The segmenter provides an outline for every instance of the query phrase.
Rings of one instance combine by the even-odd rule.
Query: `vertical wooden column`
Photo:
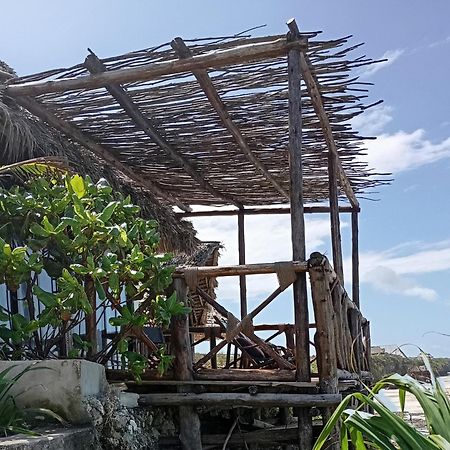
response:
[[[324,394],[339,394],[338,387],[337,362],[335,328],[334,322],[335,318],[331,292],[329,275],[331,271],[328,261],[321,253],[313,253],[309,259],[310,267],[309,271],[310,277],[312,298],[315,316],[316,327],[315,340],[319,378],[319,384],[320,392]],[[326,447],[331,450],[339,450],[337,429],[331,435],[329,446]],[[324,408],[322,412],[324,424],[328,421],[333,412],[333,408]]]
[[[359,284],[359,235],[358,212],[354,210],[351,214],[351,220],[352,242],[352,300],[360,310]]]
[[[185,381],[189,381],[193,380],[193,362],[192,351],[190,343],[189,326],[189,320],[187,315],[172,316],[171,325],[171,344],[172,352],[175,357],[174,362],[174,372],[176,380]],[[184,450],[201,450],[202,446],[201,442],[200,421],[199,417],[194,407],[190,406],[179,406],[180,441]],[[176,291],[179,302],[187,303],[187,287],[183,278],[174,279],[173,286]],[[178,392],[188,392],[190,388],[185,386],[178,387]]]
[[[302,149],[301,83],[300,58],[300,50],[297,48],[289,50],[288,57],[289,120],[289,150],[290,184],[291,234],[294,261],[306,261],[304,212],[303,205]],[[309,323],[306,278],[306,273],[299,273],[297,279],[293,285],[294,313],[295,318],[296,370],[296,380],[301,381],[310,381]],[[312,449],[312,422],[308,409],[299,408],[297,412],[298,418],[298,442],[301,449]],[[300,34],[295,21],[291,20],[288,24],[290,31],[288,35],[288,40],[299,40]]]
[[[330,216],[331,230],[331,236],[333,260],[334,269],[340,280],[342,285],[344,285],[343,264],[341,241],[340,223],[338,197],[337,166],[337,158],[332,151],[328,151],[328,173],[329,195]]]
[[[241,208],[238,213],[238,245],[239,261],[239,265],[245,265],[246,258],[245,255],[245,219],[244,210]],[[244,275],[239,275],[240,293],[240,307],[241,319],[247,315],[247,299],[246,276]]]
[[[96,320],[97,322],[96,307],[96,297],[97,295],[93,279],[89,275],[85,280],[85,291],[88,299],[91,305],[93,312],[90,314],[86,314],[85,320],[86,332],[86,338],[91,344],[90,348],[88,349],[87,354],[88,358],[97,353],[97,327]]]

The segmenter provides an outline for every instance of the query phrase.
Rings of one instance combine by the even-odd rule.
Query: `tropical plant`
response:
[[[422,355],[426,366],[431,375],[431,384],[424,384],[407,375],[403,376],[396,374],[388,376],[376,383],[368,395],[361,393],[354,393],[346,397],[338,407],[324,428],[312,450],[319,450],[325,447],[336,426],[340,423],[340,447],[344,450],[348,450],[350,441],[357,450],[375,449],[388,450],[450,450],[450,401],[440,382],[436,380],[427,357]],[[402,415],[396,414],[387,408],[377,396],[380,390],[387,387],[393,387],[398,388],[401,409],[403,414],[405,405],[406,393],[412,393],[420,404],[424,414],[427,426],[427,434],[423,434],[407,423],[403,419]],[[360,405],[357,409],[348,409],[348,405],[353,400],[359,401]],[[375,414],[368,413],[362,410],[365,406],[373,410]]]
[[[30,371],[35,370],[44,369],[44,367],[37,367],[30,365],[11,378],[8,377],[9,373],[15,368],[11,366],[0,372],[0,435],[6,436],[7,435],[19,433],[34,434],[30,429],[30,424],[36,416],[40,416],[44,415],[63,423],[63,419],[52,411],[44,408],[34,408],[22,409],[18,407],[13,396],[10,394],[10,390],[20,379],[25,374]]]
[[[114,192],[104,179],[94,184],[89,177],[59,173],[58,177],[50,176],[33,177],[20,186],[0,190],[0,285],[4,285],[12,292],[23,295],[24,314],[0,308],[0,354],[4,359],[43,358],[51,357],[56,349],[64,345],[66,335],[74,330],[86,317],[96,312],[98,318],[107,309],[115,311],[117,316],[110,319],[110,324],[123,330],[120,342],[127,341],[129,332],[147,325],[167,326],[171,315],[189,312],[174,296],[166,297],[165,292],[171,282],[173,269],[168,263],[172,255],[158,253],[159,242],[158,223],[153,220],[145,220],[139,216],[140,208],[132,203],[130,198]],[[95,343],[90,341],[88,336],[74,335],[69,357],[89,356],[92,360],[103,361],[110,349],[96,352]],[[136,374],[143,370],[148,362],[146,358],[129,350],[129,346],[121,343],[123,365],[128,365]],[[50,291],[39,285],[39,279],[44,273],[57,281],[55,290]],[[119,341],[114,341],[111,345],[118,346]],[[163,366],[168,366],[165,358]]]

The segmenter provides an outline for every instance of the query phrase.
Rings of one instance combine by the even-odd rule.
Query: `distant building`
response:
[[[389,354],[397,356],[405,357],[406,359],[407,355],[403,352],[399,346],[391,345],[386,345],[384,346],[372,346],[371,349],[371,354],[374,355]]]

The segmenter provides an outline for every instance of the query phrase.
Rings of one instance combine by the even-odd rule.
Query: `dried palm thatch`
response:
[[[93,154],[85,150],[82,146],[70,141],[59,133],[34,117],[24,109],[5,98],[0,97],[0,159],[3,165],[16,163],[27,159],[45,157],[62,157],[68,161],[70,167],[75,171],[85,175],[89,175],[94,181],[105,177],[113,188],[131,196],[134,202],[141,207],[143,216],[155,219],[159,222],[162,241],[162,250],[168,251],[190,253],[195,249],[198,244],[193,227],[190,222],[178,220],[171,208],[164,205],[151,193],[136,185],[124,175],[106,165]],[[0,62],[0,82],[9,75],[14,78],[14,72],[4,63]]]

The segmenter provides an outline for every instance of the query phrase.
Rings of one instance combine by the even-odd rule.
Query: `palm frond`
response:
[[[30,159],[7,165],[0,166],[0,176],[6,174],[11,174],[21,178],[28,178],[34,176],[39,176],[59,174],[66,174],[69,170],[69,166],[66,159],[59,157],[40,157],[38,158]]]

